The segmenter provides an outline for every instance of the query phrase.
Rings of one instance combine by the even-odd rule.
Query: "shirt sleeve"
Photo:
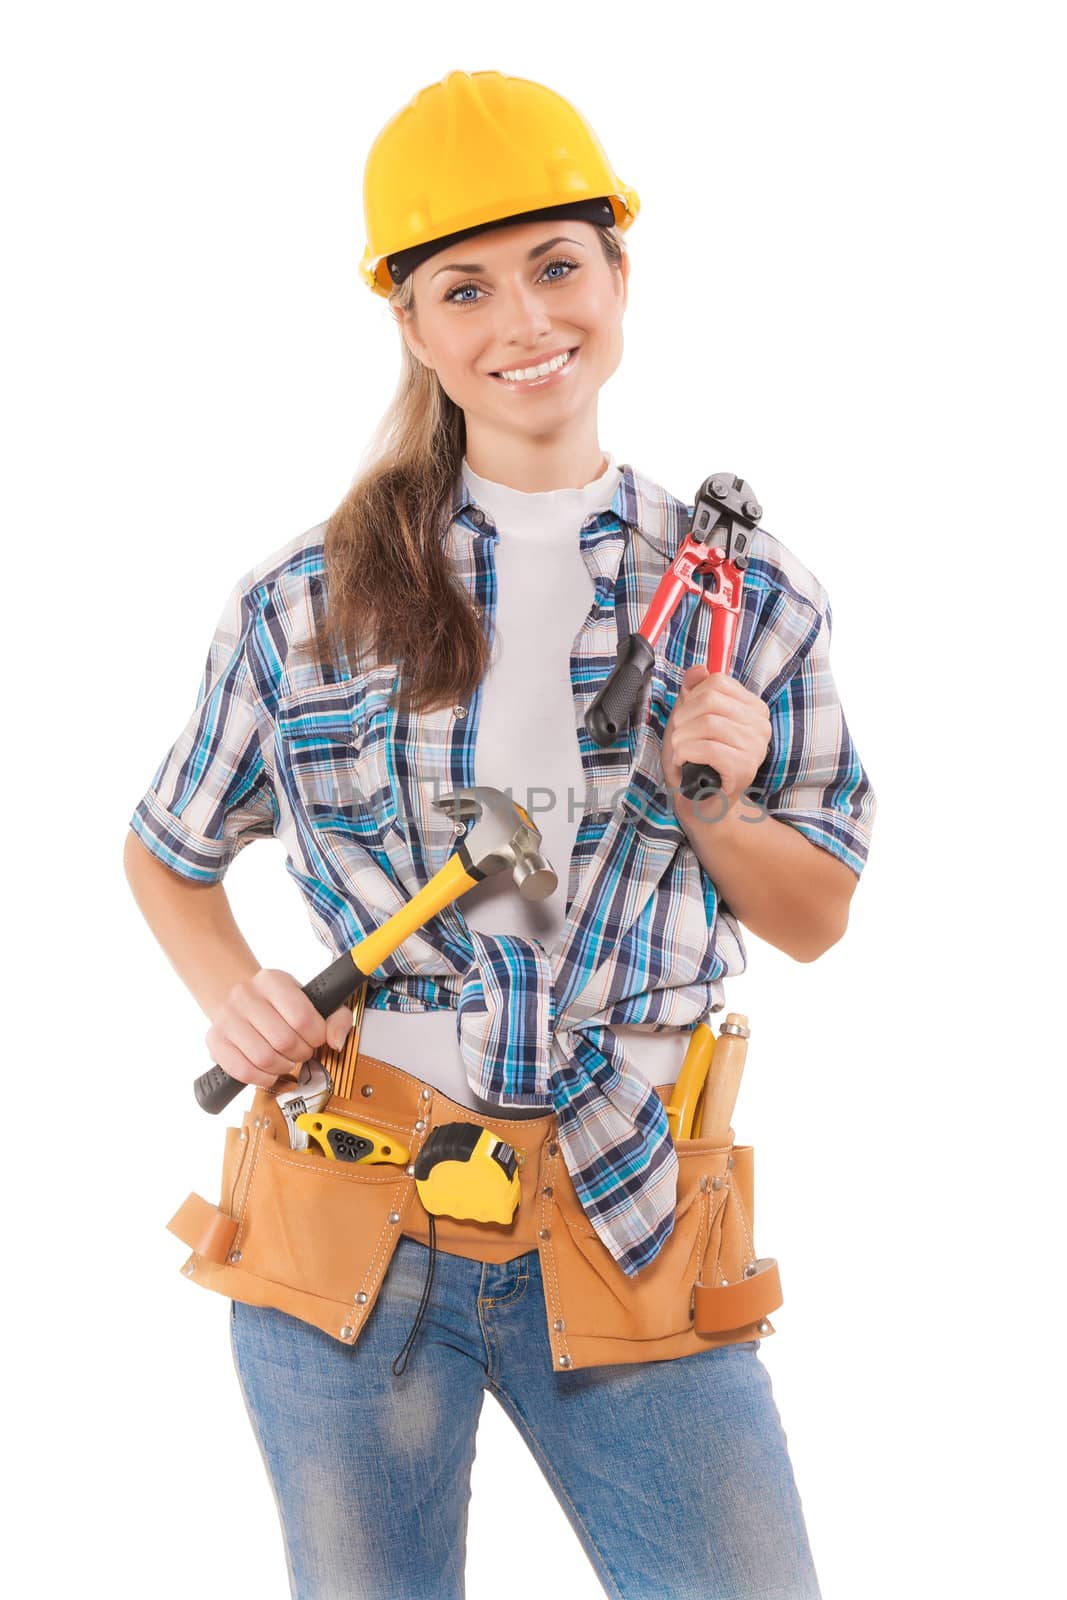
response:
[[[859,877],[867,860],[877,800],[848,728],[829,661],[833,613],[827,600],[813,641],[796,670],[769,704],[772,734],[767,756],[749,789],[775,818],[794,826],[817,845],[843,860]]]
[[[272,837],[277,813],[272,775],[262,756],[261,731],[266,715],[256,689],[254,671],[254,645],[263,596],[246,575],[232,588],[212,638],[193,713],[158,768],[130,819],[130,825],[148,849],[169,868],[194,881],[212,883],[222,880],[236,854],[255,838]]]

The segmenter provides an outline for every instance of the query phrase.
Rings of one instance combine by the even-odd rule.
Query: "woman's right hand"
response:
[[[298,1074],[303,1063],[323,1044],[341,1050],[355,1019],[352,1010],[344,1005],[324,1019],[293,975],[280,969],[261,969],[249,979],[236,983],[229,991],[205,1038],[212,1060],[237,1081],[269,1089],[279,1077]]]

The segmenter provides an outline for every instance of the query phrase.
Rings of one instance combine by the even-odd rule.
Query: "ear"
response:
[[[414,312],[393,305],[390,309],[411,352],[425,365],[432,368],[433,363],[429,358],[429,353],[426,347],[418,337],[415,326]]]
[[[390,306],[389,309],[402,335],[403,340],[411,353],[425,363],[424,347],[414,325],[414,312],[405,309],[401,306]]]
[[[630,268],[630,258],[628,253],[624,252],[621,257],[619,264],[622,279],[623,311],[625,311],[628,303],[628,287]]]

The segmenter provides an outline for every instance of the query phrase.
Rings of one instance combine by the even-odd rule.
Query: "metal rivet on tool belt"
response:
[[[708,1179],[706,1175],[701,1175],[699,1187],[701,1191],[705,1191],[708,1186]]]
[[[758,1331],[765,1334],[768,1330],[768,1325],[765,1321],[761,1321],[758,1325]]]
[[[553,1185],[544,1185],[541,1192],[545,1196],[553,1196]]]
[[[550,1230],[546,1229],[541,1229],[538,1236],[542,1239],[547,1240],[551,1238]]]
[[[195,1269],[195,1263],[188,1263],[183,1270],[186,1275],[192,1275]]]
[[[367,1293],[363,1291],[359,1291],[354,1297],[356,1304],[365,1304],[369,1298]]]
[[[735,1164],[735,1158],[731,1155],[728,1159],[727,1166],[732,1169]]]
[[[712,1181],[712,1187],[715,1191],[722,1187],[722,1179],[716,1176]]]
[[[553,1142],[548,1145],[547,1150],[549,1155],[554,1157],[558,1152],[558,1147],[557,1143]]]
[[[561,1355],[559,1359],[559,1365],[562,1367],[571,1367],[571,1357],[568,1355]]]
[[[237,1263],[241,1261],[242,1257],[240,1250],[234,1250],[230,1252],[228,1259],[232,1263]]]
[[[415,1167],[414,1163],[407,1165],[405,1170],[407,1175],[412,1176],[415,1174]]]
[[[745,1271],[745,1276],[751,1276],[756,1274],[758,1270],[757,1264],[753,1262],[746,1266]]]
[[[467,714],[467,707],[461,704],[458,704],[453,707],[454,715],[458,718],[465,718]]]
[[[556,1331],[563,1331],[565,1326],[564,1319],[558,1318],[554,1320],[553,1326]]]
[[[426,1125],[424,1120],[420,1119],[415,1123],[415,1131],[423,1131]]]
[[[430,1097],[431,1091],[425,1088],[421,1091],[421,1095],[420,1097],[424,1100],[428,1100]]]
[[[243,1127],[240,1132],[240,1138],[242,1141],[247,1139],[247,1130]]]
[[[374,1092],[373,1087],[369,1084],[364,1084],[361,1088],[361,1092],[364,1097],[370,1097]]]
[[[353,1335],[354,1330],[351,1326],[345,1325],[340,1330],[340,1337],[343,1339],[350,1339]]]
[[[400,1221],[399,1213],[394,1212],[389,1214],[388,1221],[394,1224]]]

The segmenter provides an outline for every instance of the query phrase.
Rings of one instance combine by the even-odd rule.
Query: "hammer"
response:
[[[431,917],[486,877],[510,867],[520,894],[527,900],[543,900],[557,888],[557,875],[540,850],[541,834],[525,809],[502,791],[491,786],[480,785],[454,790],[432,802],[435,808],[455,818],[474,816],[477,820],[444,865],[411,900],[384,923],[302,987],[322,1016],[327,1017],[353,993],[354,977],[365,978],[413,932],[425,925]],[[295,1125],[298,1114],[320,1110],[332,1093],[332,1083],[323,1065],[314,1057],[302,1066],[295,1088],[279,1097],[293,1139],[297,1139]],[[194,1093],[202,1110],[217,1114],[246,1086],[215,1063],[194,1081]]]

